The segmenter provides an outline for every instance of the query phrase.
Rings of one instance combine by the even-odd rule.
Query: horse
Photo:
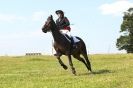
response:
[[[66,55],[68,57],[70,68],[71,66],[71,70],[74,75],[76,75],[76,72],[74,67],[72,61],[71,55],[75,58],[83,63],[84,63],[84,64],[90,72],[92,71],[90,62],[88,58],[87,53],[86,46],[84,42],[81,38],[77,37],[76,37],[79,41],[80,39],[80,41],[76,43],[76,48],[74,49],[72,49],[71,45],[71,41],[63,34],[59,31],[59,29],[56,24],[54,20],[53,21],[53,17],[51,14],[47,19],[47,20],[43,26],[42,28],[42,32],[47,33],[47,32],[51,32],[54,40],[54,45],[53,43],[54,48],[57,53],[60,53],[60,55],[56,56],[58,60],[58,61],[62,67],[66,70],[68,68],[62,61],[60,57],[63,55]],[[81,55],[85,58],[83,58],[79,55]]]

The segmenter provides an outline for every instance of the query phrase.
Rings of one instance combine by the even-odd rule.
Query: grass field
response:
[[[92,64],[93,74],[87,71],[86,67],[80,62],[74,59],[73,58],[74,68],[75,66],[77,72],[77,76],[74,76],[71,72],[70,67],[68,70],[64,70],[58,63],[56,58],[52,56],[38,56],[40,57],[35,56],[27,57],[29,56],[15,57],[0,57],[0,88],[133,88],[133,55],[131,54],[123,54],[119,55],[92,55],[90,56],[90,60]],[[68,67],[68,61],[66,57],[62,57],[63,60]]]

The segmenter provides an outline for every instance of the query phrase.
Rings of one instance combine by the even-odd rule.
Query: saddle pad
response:
[[[76,43],[80,41],[80,40],[75,37],[77,36],[72,36],[72,37],[74,41],[74,43]]]

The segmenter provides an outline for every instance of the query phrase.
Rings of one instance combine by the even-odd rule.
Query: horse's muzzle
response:
[[[42,32],[47,33],[47,30],[46,30],[42,28]]]

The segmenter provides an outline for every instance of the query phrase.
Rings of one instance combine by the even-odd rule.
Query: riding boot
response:
[[[71,48],[74,49],[76,48],[76,45],[74,43],[73,37],[71,37]]]

